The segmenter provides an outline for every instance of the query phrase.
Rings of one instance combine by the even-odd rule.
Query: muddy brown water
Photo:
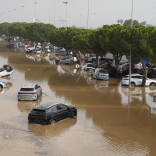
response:
[[[15,69],[12,77],[4,79],[9,83],[8,87],[0,92],[0,155],[11,156],[9,155],[18,156],[85,156],[156,156],[156,134],[156,112],[154,108],[153,96],[156,92],[156,88],[134,88],[129,90],[129,88],[120,86],[120,80],[116,79],[111,79],[108,81],[95,81],[90,78],[88,73],[73,70],[73,67],[63,67],[54,65],[45,59],[40,60],[40,59],[35,60],[32,56],[26,57],[24,54],[15,52],[0,52],[0,65],[9,64]],[[68,119],[57,123],[53,125],[44,126],[38,125],[28,124],[27,118],[28,114],[32,108],[42,103],[50,103],[54,104],[60,102],[76,106],[78,110],[78,114],[77,119]],[[34,102],[17,102],[17,93],[22,84],[37,83],[41,85],[43,90],[43,94],[42,98]]]

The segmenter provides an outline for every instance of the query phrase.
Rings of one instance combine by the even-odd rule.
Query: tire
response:
[[[150,83],[151,88],[152,87],[155,87],[156,85],[153,81],[152,83]]]
[[[135,87],[136,86],[134,82],[131,82],[131,87]]]
[[[39,97],[38,94],[36,98],[34,101],[37,101]]]
[[[71,114],[71,116],[69,117],[74,118],[76,115],[77,117],[77,112],[72,111]]]
[[[0,89],[3,89],[3,87],[4,86],[0,85]]]
[[[50,119],[48,123],[48,124],[52,125],[57,122],[56,121],[55,119]]]

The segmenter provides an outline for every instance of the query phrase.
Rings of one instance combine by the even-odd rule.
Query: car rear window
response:
[[[41,115],[39,114],[45,114],[45,110],[35,109],[32,110],[33,114]]]
[[[34,88],[21,88],[20,91],[34,91]]]
[[[98,72],[103,73],[108,73],[108,72],[104,70],[101,70]]]
[[[33,109],[33,111],[40,112],[45,112],[45,110],[35,109]]]
[[[93,65],[92,64],[88,64],[87,67],[93,67]]]

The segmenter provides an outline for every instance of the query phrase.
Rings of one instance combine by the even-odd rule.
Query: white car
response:
[[[0,80],[0,88],[6,88],[7,87],[7,83],[2,80]]]
[[[4,65],[3,68],[0,68],[0,77],[10,76],[13,72],[13,68],[12,67],[8,65]]]
[[[132,74],[131,77],[131,85],[132,87],[137,86],[141,86],[142,84],[143,79],[143,75],[137,74]],[[156,80],[151,79],[147,78],[146,81],[145,87],[146,86],[156,86]],[[129,75],[127,75],[123,77],[121,81],[121,85],[125,85],[128,86],[129,84]]]
[[[86,71],[91,70],[95,70],[95,68],[93,64],[91,63],[88,63],[84,64],[81,68],[81,69]]]
[[[34,50],[35,52],[35,47],[28,47],[30,48],[26,48],[26,52],[29,53],[33,52]]]
[[[42,88],[37,84],[33,84],[31,85],[27,85],[21,88],[19,92],[18,93],[18,101],[25,100],[23,101],[28,100],[38,100],[39,96],[42,96]]]

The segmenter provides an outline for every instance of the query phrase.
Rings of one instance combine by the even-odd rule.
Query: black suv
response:
[[[35,108],[29,113],[28,118],[29,123],[33,123],[46,124],[51,124],[60,120],[64,120],[63,119],[71,117],[72,118],[76,116],[77,116],[77,110],[76,108],[72,106],[68,106],[64,104],[57,104],[55,105],[41,105]]]

